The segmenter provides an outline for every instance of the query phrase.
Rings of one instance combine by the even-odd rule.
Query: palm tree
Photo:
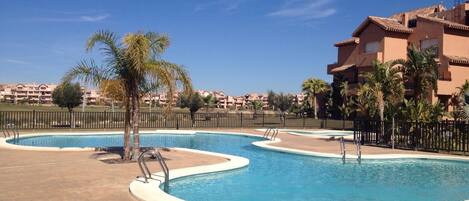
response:
[[[407,60],[401,60],[403,59],[396,60],[396,64],[402,65],[402,70],[405,81],[410,83],[412,86],[414,98],[416,100],[420,100],[428,95],[428,89],[433,89],[436,94],[437,88],[437,81],[439,76],[438,69],[438,65],[435,60],[436,57],[434,48],[431,48],[423,50],[418,50],[415,46],[411,46],[408,50],[407,55]]]
[[[133,150],[136,157],[139,152],[139,127],[140,99],[144,92],[143,87],[157,82],[167,90],[169,102],[166,112],[169,112],[174,93],[177,89],[178,84],[183,85],[185,93],[190,93],[192,89],[191,81],[188,74],[183,67],[160,59],[160,55],[169,47],[169,38],[165,35],[160,34],[153,32],[144,33],[140,32],[127,34],[119,41],[117,37],[113,32],[107,31],[98,31],[91,36],[87,41],[86,50],[91,51],[96,45],[100,45],[99,49],[104,56],[104,66],[98,67],[93,60],[88,61],[84,60],[67,72],[62,80],[66,81],[79,79],[90,84],[98,85],[105,80],[117,80],[122,87],[125,95],[123,102],[125,107],[124,132],[124,160],[131,160],[130,133],[131,126],[133,130],[134,140]]]
[[[302,85],[302,90],[307,96],[310,104],[313,108],[314,110],[314,116],[316,120],[317,118],[317,112],[318,108],[317,101],[317,96],[321,93],[323,93],[327,91],[329,87],[328,88],[328,84],[324,81],[320,79],[311,78],[306,80],[305,80]]]
[[[352,112],[352,107],[351,109],[352,103],[353,102],[349,101],[349,94],[350,96],[348,81],[343,81],[340,85],[340,93],[342,97],[343,101],[341,106],[339,106],[339,110],[341,111],[343,119],[345,120],[345,119],[349,118],[349,117]]]
[[[397,105],[403,97],[404,93],[403,87],[402,80],[399,69],[395,67],[395,62],[385,62],[373,61],[373,71],[365,74],[365,78],[367,81],[364,86],[374,97],[377,103],[377,107],[379,112],[380,121],[384,121],[385,105],[388,105],[388,107]]]

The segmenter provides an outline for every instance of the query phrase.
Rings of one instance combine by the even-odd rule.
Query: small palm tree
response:
[[[192,89],[191,81],[187,72],[180,66],[160,59],[160,55],[169,47],[169,39],[166,35],[153,32],[144,33],[140,32],[127,34],[119,41],[115,33],[108,31],[98,31],[91,36],[87,41],[86,50],[90,52],[98,43],[100,46],[100,50],[104,56],[104,66],[98,67],[93,60],[89,61],[84,60],[67,72],[62,80],[69,81],[75,79],[79,79],[90,84],[99,86],[104,80],[115,80],[121,86],[125,96],[123,101],[125,109],[124,128],[124,160],[131,160],[130,133],[130,129],[133,128],[134,142],[134,156],[138,155],[140,143],[139,134],[139,128],[140,98],[144,93],[143,86],[151,85],[158,80],[159,84],[167,90],[169,101],[168,107],[166,111],[169,112],[174,93],[177,89],[178,84],[182,84],[185,93],[190,93]]]
[[[311,78],[306,80],[305,80],[302,85],[302,91],[306,94],[310,104],[313,107],[314,111],[314,116],[316,120],[318,118],[317,113],[318,108],[317,101],[317,96],[322,93],[326,92],[329,88],[328,84],[324,81],[320,79]]]
[[[415,46],[411,46],[408,50],[407,55],[407,60],[396,60],[396,64],[402,65],[402,70],[405,81],[411,84],[413,91],[414,95],[414,99],[418,101],[422,99],[427,97],[428,93],[428,89],[433,89],[436,94],[437,88],[437,81],[439,76],[438,69],[438,65],[435,60],[436,56],[435,53],[434,48],[430,48],[425,50],[418,50]]]

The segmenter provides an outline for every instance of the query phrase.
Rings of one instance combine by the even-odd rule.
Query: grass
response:
[[[0,103],[0,111],[31,111],[35,110],[36,111],[67,111],[67,109],[65,108],[61,108],[57,106],[53,105],[34,105],[18,104]],[[112,110],[110,106],[100,106],[90,105],[85,107],[85,111],[88,112],[111,112]],[[188,110],[178,108],[174,108],[175,113],[176,112],[185,112]],[[141,106],[141,111],[145,112],[149,112],[149,107],[147,107]],[[124,109],[116,106],[115,109],[116,112],[124,112]],[[80,106],[75,108],[74,107],[74,111],[80,112],[82,111],[82,107]],[[161,109],[156,108],[152,108],[152,111],[160,111]]]

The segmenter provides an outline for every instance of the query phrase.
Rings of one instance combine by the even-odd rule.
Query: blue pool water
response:
[[[353,160],[348,161],[345,165],[338,159],[302,156],[264,150],[250,144],[261,139],[257,138],[238,136],[208,134],[184,135],[169,135],[149,134],[141,136],[142,146],[153,146],[182,147],[217,152],[245,157],[250,160],[250,165],[244,168],[227,172],[193,176],[178,179],[170,182],[170,193],[185,200],[192,201],[301,201],[309,200],[314,201],[376,201],[461,201],[469,199],[469,163],[429,160],[364,160],[360,166]],[[20,139],[17,143],[24,145],[65,147],[122,146],[122,135],[100,135],[98,136],[53,136],[33,137]]]

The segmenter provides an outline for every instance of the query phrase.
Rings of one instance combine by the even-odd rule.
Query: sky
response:
[[[435,0],[381,0],[362,0],[358,1],[342,0],[132,0],[89,0],[71,1],[55,0],[45,1],[0,0],[0,83],[58,83],[66,71],[83,59],[94,59],[98,62],[103,59],[98,50],[85,52],[85,42],[92,33],[101,30],[110,30],[122,36],[129,32],[150,31],[169,34],[172,46],[162,55],[163,59],[182,65],[188,70],[192,78],[195,89],[218,90],[234,95],[271,90],[288,93],[296,93],[300,91],[302,81],[311,77],[323,79],[330,82],[332,77],[326,73],[326,65],[336,62],[337,52],[334,43],[350,37],[355,28],[369,15],[382,16],[386,17],[394,13],[439,3]],[[446,0],[446,6],[452,6],[453,0]]]

